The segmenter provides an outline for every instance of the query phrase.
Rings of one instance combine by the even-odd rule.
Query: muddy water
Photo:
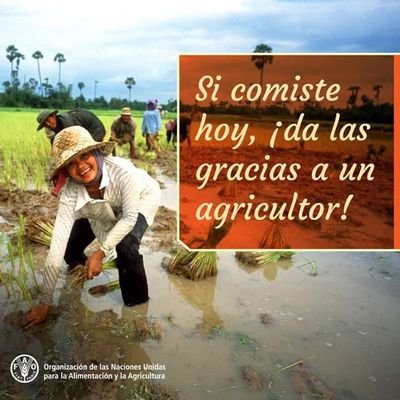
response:
[[[399,255],[391,253],[320,253],[296,254],[291,267],[286,263],[275,266],[256,269],[240,268],[230,252],[219,255],[219,276],[206,282],[194,283],[167,276],[168,283],[157,268],[151,269],[151,288],[161,300],[150,302],[150,312],[156,316],[172,312],[179,335],[167,346],[168,338],[164,338],[164,347],[156,347],[156,359],[162,359],[174,372],[175,378],[169,377],[190,399],[201,399],[217,395],[220,399],[264,398],[259,391],[236,387],[245,386],[240,373],[241,368],[248,365],[260,374],[272,374],[280,367],[313,356],[307,363],[319,377],[342,398],[397,399],[400,387],[397,378],[400,359],[400,284]],[[297,398],[288,380],[288,374],[282,373],[275,378],[270,389],[261,393],[275,394],[284,399]],[[297,266],[305,263],[304,257],[317,262],[319,275],[311,276]],[[260,316],[266,313],[272,317],[269,325],[261,323]],[[216,334],[201,335],[214,325]],[[172,362],[171,358],[172,343],[176,345]]]
[[[156,179],[161,183],[162,189],[162,196],[161,201],[163,206],[171,210],[176,211],[178,206],[177,202],[178,202],[176,186],[176,180],[174,180],[165,175],[157,174]]]
[[[2,320],[0,327],[4,340],[1,345],[2,369],[7,367],[7,362],[13,354],[23,353],[38,354],[44,357],[53,352],[64,362],[72,357],[75,361],[86,362],[92,360],[133,364],[141,362],[166,364],[166,379],[162,383],[179,390],[180,396],[186,399],[299,399],[290,377],[293,367],[279,370],[305,358],[304,365],[340,399],[399,399],[398,367],[400,363],[400,255],[396,253],[297,253],[292,260],[257,268],[245,267],[239,264],[231,252],[219,253],[219,271],[217,277],[196,283],[167,274],[161,266],[161,260],[166,255],[143,249],[151,299],[148,304],[130,309],[122,306],[119,289],[98,299],[87,293],[88,286],[79,291],[62,290],[64,277],[57,292],[60,303],[56,320],[50,323],[44,332],[23,333]],[[146,315],[161,326],[163,333],[160,341],[150,339],[139,344],[133,343],[124,327],[140,315]],[[126,398],[124,393],[110,383],[98,398]],[[10,300],[6,300],[4,291],[0,288],[3,316],[19,308]],[[243,378],[243,368],[249,368],[260,378],[257,385]],[[106,316],[110,309],[116,314],[112,326],[118,326],[117,321],[124,320],[123,326],[113,330]],[[316,276],[310,275],[311,269],[305,264],[314,260],[318,268]],[[33,391],[25,388],[24,393]],[[22,394],[18,386],[16,392]]]

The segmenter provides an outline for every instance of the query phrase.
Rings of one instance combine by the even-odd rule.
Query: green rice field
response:
[[[10,189],[14,187],[30,190],[47,191],[47,181],[51,159],[51,147],[44,130],[38,131],[36,118],[40,110],[32,109],[0,109],[0,138],[0,185]],[[110,127],[113,121],[119,114],[120,110],[91,110],[99,117],[106,127],[106,141],[110,136]],[[143,112],[133,111],[133,117],[137,125],[136,136],[136,144],[139,155],[144,155],[144,139],[141,134],[141,128]],[[167,120],[163,120],[162,125],[160,145],[166,147],[165,129],[164,125]],[[128,146],[117,147],[117,154],[121,155],[128,154]],[[169,115],[173,119],[176,115]]]

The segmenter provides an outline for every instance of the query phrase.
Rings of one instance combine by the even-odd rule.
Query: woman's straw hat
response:
[[[95,141],[87,130],[80,126],[72,126],[64,129],[56,135],[53,143],[52,152],[55,162],[55,169],[52,175],[52,178],[76,156],[90,151],[98,149],[106,156],[110,154],[115,146],[115,142],[99,142]]]

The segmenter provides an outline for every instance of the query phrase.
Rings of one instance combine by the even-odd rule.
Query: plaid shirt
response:
[[[136,222],[139,212],[144,215],[149,226],[151,225],[160,202],[160,191],[159,184],[144,171],[135,167],[130,161],[110,156],[104,159],[102,179],[100,185],[100,189],[104,189],[103,199],[91,199],[85,187],[71,180],[64,187],[61,195],[50,248],[46,262],[41,302],[51,305],[54,290],[63,260],[68,240],[75,220],[81,218],[88,218],[93,231],[107,258],[114,251],[115,247],[133,228]]]

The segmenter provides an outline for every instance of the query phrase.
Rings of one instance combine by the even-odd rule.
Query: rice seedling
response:
[[[233,199],[237,198],[237,186],[236,182],[231,181],[227,181],[217,193],[220,196],[225,198],[229,198]]]
[[[208,277],[215,276],[217,273],[217,256],[216,252],[198,252],[188,266],[188,272],[190,279],[195,280],[204,279]]]
[[[207,249],[216,248],[217,246],[227,235],[229,233],[233,223],[232,221],[227,219],[222,225],[218,228],[220,221],[214,220],[210,224],[208,232],[206,238],[196,236],[191,238],[189,245],[195,247],[202,249]]]
[[[52,222],[46,222],[36,218],[32,219],[25,229],[25,236],[30,240],[37,243],[50,247],[51,239],[54,226]],[[87,268],[82,265],[74,268],[71,272],[72,276],[71,285],[73,287],[82,287],[84,283],[87,279]],[[116,267],[115,260],[110,260],[103,263],[102,268],[104,272],[111,269]]]
[[[171,273],[184,276],[189,279],[194,280],[204,279],[208,277],[215,276],[217,273],[217,253],[213,251],[202,252],[196,251],[190,251],[182,247],[181,247],[167,265],[167,270]]]
[[[51,242],[52,233],[54,226],[54,224],[48,221],[43,221],[35,217],[26,224],[25,235],[30,241],[49,247]]]
[[[313,276],[317,276],[318,274],[318,265],[316,261],[312,261],[305,258],[306,257],[302,257],[306,260],[307,260],[307,263],[301,265],[296,267],[298,268],[309,275]],[[303,271],[306,269],[308,269],[308,271]]]
[[[7,259],[11,269],[6,273],[2,273],[2,277],[7,284],[7,291],[10,296],[10,294],[17,300],[21,300],[26,301],[30,306],[32,303],[32,281],[33,283],[33,289],[38,289],[38,283],[35,275],[33,258],[32,254],[24,249],[23,241],[25,225],[25,218],[20,215],[18,226],[16,230],[14,238],[7,243]]]
[[[252,266],[256,266],[268,264],[277,262],[284,259],[288,259],[292,257],[295,253],[291,251],[284,251],[262,252],[251,251],[249,252],[236,252],[235,255],[238,260],[247,265]]]
[[[87,267],[83,266],[84,265],[79,265],[72,269],[71,272],[72,278],[70,283],[72,288],[73,287],[82,287],[85,282],[86,282],[87,278]],[[109,260],[102,264],[102,272],[106,272],[116,267],[116,263],[115,260]],[[119,288],[119,283],[118,286]]]
[[[99,285],[89,288],[89,290],[88,290],[90,294],[96,297],[98,297],[102,296],[119,288],[120,287],[119,280],[114,280],[104,284]]]
[[[125,337],[126,339],[130,338],[135,342],[142,342],[148,339],[160,340],[162,336],[163,331],[161,326],[154,318],[145,316],[135,316],[132,322],[127,320],[123,318],[119,319],[108,319],[102,322],[106,326],[107,326],[114,335],[121,336]]]
[[[259,244],[259,248],[270,249],[281,249],[290,247],[287,242],[284,236],[282,229],[278,223],[274,222],[266,231]]]
[[[174,272],[178,270],[179,270],[182,265],[187,265],[191,262],[198,252],[194,251],[190,251],[183,247],[179,247],[175,255],[169,263],[167,267],[169,272],[175,273]]]
[[[0,269],[0,284],[4,286],[6,290],[7,296],[10,296],[11,294],[11,289],[9,286],[11,282],[11,280],[8,272],[2,272]]]
[[[203,245],[200,246],[200,248],[216,248],[217,245],[226,237],[230,230],[233,224],[234,223],[230,220],[226,220],[222,226],[218,228],[217,227],[219,223],[219,221],[213,220],[211,224],[210,225],[207,237]]]
[[[35,119],[33,112],[26,112],[18,114],[18,118],[15,118],[15,113],[2,111],[2,126],[1,130],[2,142],[2,150],[0,155],[3,166],[3,172],[0,177],[0,183],[10,190],[14,188],[25,189],[30,188],[42,191],[47,191],[46,176],[50,162],[50,146],[44,135],[34,135],[27,132]]]

